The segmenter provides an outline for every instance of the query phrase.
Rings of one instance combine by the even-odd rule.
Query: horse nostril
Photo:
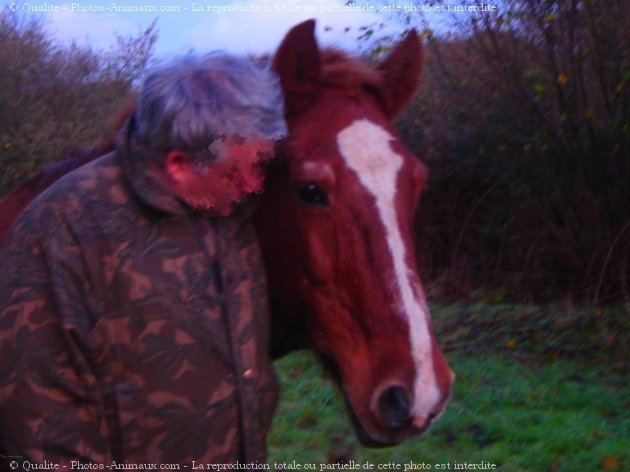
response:
[[[400,386],[392,386],[383,391],[378,401],[378,411],[380,419],[384,426],[395,430],[400,429],[406,425],[410,419],[411,403],[411,399],[409,394],[406,389]]]

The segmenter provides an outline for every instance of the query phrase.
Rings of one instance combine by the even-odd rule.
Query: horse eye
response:
[[[313,204],[324,205],[328,205],[329,201],[328,196],[325,190],[318,185],[314,183],[305,183],[296,188],[300,199],[307,203]]]

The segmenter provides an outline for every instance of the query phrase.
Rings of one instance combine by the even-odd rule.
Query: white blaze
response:
[[[440,401],[440,393],[433,365],[428,309],[419,286],[412,283],[414,273],[406,264],[406,253],[394,204],[397,190],[397,178],[404,161],[402,156],[394,152],[390,143],[396,139],[383,128],[365,119],[355,121],[336,136],[339,151],[349,168],[355,172],[364,188],[374,196],[380,219],[385,230],[388,249],[392,259],[396,288],[399,293],[399,310],[407,319],[409,327],[411,348],[416,370],[414,389],[414,405],[412,414],[419,427]]]

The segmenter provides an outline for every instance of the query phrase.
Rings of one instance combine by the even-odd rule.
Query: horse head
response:
[[[427,175],[426,167],[402,144],[392,122],[395,115],[404,108],[415,92],[422,62],[418,37],[411,32],[376,69],[335,50],[320,50],[314,37],[314,21],[308,21],[291,29],[274,56],[274,66],[283,85],[289,136],[280,146],[274,168],[270,169],[257,224],[266,261],[274,319],[273,333],[275,356],[303,344],[312,346],[335,377],[343,390],[358,438],[367,446],[389,446],[424,431],[445,407],[454,377],[433,335],[426,301],[416,266],[413,224],[416,206]]]

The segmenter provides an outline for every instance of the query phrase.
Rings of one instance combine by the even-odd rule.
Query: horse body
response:
[[[76,155],[45,166],[40,172],[35,174],[17,188],[2,198],[0,198],[0,243],[3,241],[4,237],[13,221],[32,200],[62,176],[82,165],[113,150],[115,146],[115,141],[111,139],[90,150],[78,149]]]
[[[272,352],[275,358],[299,347],[311,347],[319,354],[342,388],[359,439],[368,446],[394,445],[425,430],[446,405],[453,376],[433,336],[426,302],[417,272],[413,234],[413,215],[427,173],[422,163],[403,146],[392,124],[393,116],[405,106],[415,91],[421,64],[419,45],[414,35],[409,35],[376,70],[335,51],[320,51],[314,39],[314,22],[308,21],[290,30],[276,53],[274,64],[284,89],[289,133],[268,170],[265,190],[255,220],[266,264],[272,311]],[[33,179],[0,201],[0,213],[7,226],[30,200],[51,182]],[[89,159],[82,157],[49,172],[49,181],[55,173],[57,178]]]

